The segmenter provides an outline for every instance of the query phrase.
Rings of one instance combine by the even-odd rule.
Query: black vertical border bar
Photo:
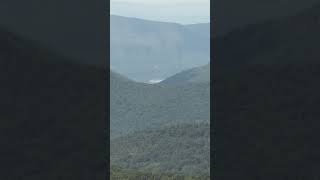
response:
[[[99,49],[96,49],[99,54],[99,58],[103,58],[104,62],[105,73],[94,78],[102,78],[106,79],[102,86],[105,94],[101,94],[101,99],[105,100],[104,104],[103,118],[97,119],[94,123],[99,123],[99,136],[93,135],[94,138],[99,138],[99,146],[85,148],[85,152],[88,152],[87,149],[94,151],[102,147],[104,148],[99,150],[103,151],[103,156],[98,155],[97,159],[90,159],[90,163],[94,164],[94,166],[83,168],[89,164],[83,161],[82,156],[79,160],[78,157],[74,158],[67,158],[66,162],[70,163],[73,159],[75,163],[83,162],[84,166],[78,169],[76,167],[67,171],[69,172],[64,174],[59,171],[60,174],[53,174],[61,177],[58,179],[65,179],[66,175],[70,179],[75,179],[73,176],[77,177],[75,173],[80,171],[81,175],[86,175],[92,177],[96,177],[101,174],[106,175],[105,172],[109,173],[109,166],[108,162],[109,158],[108,154],[109,150],[109,121],[108,123],[109,115],[109,65],[109,14],[110,8],[109,1],[104,0],[98,1],[88,1],[82,1],[80,8],[85,9],[81,15],[86,16],[94,21],[95,26],[91,27],[95,33],[87,33],[89,37],[83,39],[90,39],[90,43],[94,42],[92,46]],[[9,174],[0,174],[6,177],[1,179],[17,179],[16,176],[19,179],[29,179],[39,176],[50,176],[54,172],[61,167],[56,166],[47,168],[48,164],[53,163],[48,160],[54,160],[55,156],[49,157],[57,151],[56,149],[51,150],[47,147],[59,147],[58,153],[69,153],[69,149],[59,148],[65,144],[58,144],[62,141],[51,141],[51,135],[42,137],[43,140],[47,140],[46,142],[42,141],[38,143],[32,143],[25,149],[24,143],[30,141],[28,136],[24,137],[23,141],[13,142],[20,137],[20,133],[24,132],[23,127],[27,133],[33,129],[27,127],[17,126],[10,129],[9,137],[5,137],[9,140],[13,139],[12,144],[22,148],[12,151],[8,151],[8,154],[1,154],[11,158],[10,152],[18,157],[13,159],[10,162],[17,165],[5,167],[7,166],[5,164],[2,169]],[[32,40],[36,44],[39,39],[33,39],[29,37],[24,37],[24,28],[12,28],[14,27],[22,27],[25,25],[19,23],[26,23],[30,27],[41,27],[37,29],[37,31],[27,28],[30,34],[42,33],[42,26],[46,26],[41,24],[37,18],[32,19],[32,16],[37,17],[45,18],[39,11],[33,12],[30,8],[40,9],[44,12],[49,6],[45,6],[43,10],[41,8],[46,1],[35,0],[26,2],[26,4],[31,6],[22,6],[23,12],[17,10],[20,5],[18,1],[9,0],[7,1],[1,1],[0,9],[5,9],[8,11],[1,11],[0,22],[2,28],[7,28],[12,31],[13,34],[22,34],[21,37]],[[50,6],[49,11],[52,13],[50,17],[58,22],[64,18],[56,15],[67,14],[66,20],[71,19],[75,17],[70,7],[74,6],[79,10],[76,3],[68,2],[72,5],[67,6],[60,1],[56,4],[60,6],[54,7]],[[96,139],[88,139],[85,133],[91,133],[89,129],[74,128],[80,131],[73,131],[71,127],[69,132],[61,136],[78,140],[83,143],[90,141],[96,141]],[[43,147],[46,151],[42,157],[47,159],[36,159],[38,158],[30,159],[26,154],[34,153],[38,150],[38,146]],[[23,124],[21,116],[15,116],[20,113],[17,109],[12,108],[8,113],[17,124]],[[14,91],[24,83],[23,81],[12,82],[12,86],[6,87]],[[33,128],[39,126],[34,119],[30,119],[29,126]],[[72,31],[70,34],[70,27],[64,27],[66,32],[66,36],[73,33],[77,34],[78,32]],[[19,103],[18,99],[26,97],[27,96],[23,92],[20,96],[12,98]],[[41,166],[46,167],[44,172],[36,171],[30,168],[41,168]],[[59,82],[57,86],[59,90],[63,90],[63,83]],[[43,109],[47,110],[48,108],[47,103],[40,106],[45,108],[41,108],[39,111]],[[28,103],[20,105],[28,110],[25,106],[32,106],[29,101]],[[46,92],[46,95],[56,95],[54,90],[50,92]],[[57,119],[57,126],[63,124],[60,119]],[[42,88],[41,84],[37,84],[32,88]],[[48,47],[41,47],[43,43],[39,43],[37,48],[46,48]],[[97,36],[102,39],[97,42],[94,41]],[[54,21],[47,20],[48,24],[55,23]],[[60,117],[65,114],[55,114],[55,116]],[[22,168],[25,161],[28,167]],[[58,12],[59,9],[65,10],[64,13]],[[17,68],[19,65],[18,63],[11,67]],[[45,30],[54,33],[54,28],[49,30]],[[45,76],[41,78],[46,81],[47,76]],[[48,4],[55,2],[47,0]],[[72,152],[75,153],[81,153],[84,151],[82,150],[78,152]],[[48,48],[48,52],[55,49]],[[61,31],[60,33],[55,33],[55,35],[61,35]],[[85,170],[90,170],[93,171],[89,173]],[[86,42],[79,40],[81,44]],[[47,45],[49,45],[53,42],[49,41]],[[100,136],[103,141],[100,144]],[[84,4],[89,5],[86,9]],[[52,70],[49,74],[55,73]],[[56,8],[57,12],[52,11]],[[94,13],[90,10],[95,9]],[[27,20],[33,19],[32,22]],[[62,52],[60,55],[65,56]],[[57,102],[61,102],[60,98]],[[77,111],[74,107],[73,111]],[[107,147],[105,147],[105,143],[107,143]],[[16,53],[13,51],[9,53]],[[7,163],[4,161],[0,163]],[[22,178],[21,175],[26,176]],[[71,141],[68,145],[72,144]],[[6,148],[5,151],[1,151],[6,153]],[[63,5],[59,5],[60,2]],[[61,42],[58,39],[57,42]],[[59,72],[59,69],[55,70]],[[59,161],[63,161],[60,158]],[[104,166],[101,166],[102,162]],[[18,71],[16,74],[19,75]],[[81,135],[80,130],[82,130]],[[11,146],[8,148],[10,150]],[[75,136],[79,135],[79,137]],[[41,163],[37,162],[41,161]]]
[[[214,28],[215,30],[214,24],[213,9],[213,4],[210,0],[210,104],[209,102],[210,106],[210,179],[215,179],[214,176],[215,172],[214,174],[216,163],[216,157],[215,136],[216,138],[215,131],[215,121],[212,114],[214,110],[213,110],[214,105],[213,90],[214,90],[213,83],[213,79],[214,59],[213,55],[216,54],[212,52],[213,50],[215,33]]]
[[[105,47],[106,53],[106,77],[107,91],[106,100],[107,104],[106,111],[106,115],[107,117],[105,118],[107,122],[106,133],[106,141],[107,145],[106,149],[106,154],[107,170],[106,168],[107,179],[110,179],[110,3],[111,1],[102,0],[106,2],[106,8],[105,12],[106,22],[105,27],[106,33],[104,37],[106,38],[106,49]]]

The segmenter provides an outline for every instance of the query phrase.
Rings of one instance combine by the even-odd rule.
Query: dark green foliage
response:
[[[69,59],[58,55],[44,48],[37,48],[34,42],[27,41],[4,30],[0,30],[0,80],[1,84],[0,93],[0,124],[1,160],[0,179],[51,180],[84,180],[105,179],[106,165],[105,160],[106,156],[104,127],[107,127],[106,116],[106,72],[105,68],[68,63]]]
[[[119,75],[120,74],[111,73],[110,86],[111,99],[110,103],[111,119],[111,137],[113,137],[128,133],[134,130],[141,130],[154,127],[158,127],[162,125],[167,125],[179,123],[209,122],[209,107],[210,109],[209,101],[210,87],[208,82],[200,83],[187,83],[179,86],[159,85],[153,85],[133,82]]]
[[[204,175],[202,176],[196,176],[178,175],[166,173],[145,173],[140,171],[132,170],[125,170],[120,168],[112,167],[111,170],[111,180],[207,180],[211,179],[209,177]]]
[[[145,131],[135,132],[123,137],[117,138],[111,141],[111,162],[125,168],[143,170],[147,172],[168,172],[193,175],[209,175],[210,161],[210,124],[195,124],[181,124],[146,130]]]
[[[199,77],[209,76],[209,70],[199,71],[197,69],[184,72],[179,76],[186,76],[185,80],[175,84],[169,83],[157,84],[153,85],[134,82],[116,73],[111,73],[111,162],[114,164],[126,169],[132,169],[149,173],[171,173],[183,175],[204,175],[204,177],[209,176],[210,160],[210,137],[209,110],[210,106],[209,97],[209,81],[193,81],[189,82],[187,75],[196,71]],[[158,175],[149,177],[157,179]],[[178,176],[172,176],[173,179]]]

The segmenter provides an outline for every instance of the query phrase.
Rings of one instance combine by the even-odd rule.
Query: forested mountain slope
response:
[[[209,175],[210,169],[210,125],[207,123],[194,123],[192,124],[181,124],[148,129],[143,131],[137,131],[126,136],[114,139],[111,142],[111,163],[127,169],[138,169],[141,171],[159,173],[171,173],[189,175]]]
[[[155,174],[157,173],[148,173],[142,172],[135,170],[125,170],[121,168],[113,167],[111,169],[111,180],[134,180],[149,179],[154,180],[152,179],[163,180],[178,180],[176,179],[183,180],[209,180],[210,178],[211,177],[205,176],[188,176],[165,173]]]
[[[209,113],[210,103],[209,99],[210,95],[210,88],[209,83],[194,83],[184,84],[180,86],[168,86],[155,84],[151,85],[150,84],[138,83],[129,80],[114,73],[111,73],[110,87],[111,99],[110,103],[111,133],[111,137],[126,134],[134,130],[141,130],[153,127],[157,127],[167,125],[181,123],[209,122]]]

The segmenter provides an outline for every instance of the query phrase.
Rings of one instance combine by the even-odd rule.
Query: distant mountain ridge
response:
[[[209,83],[210,81],[210,64],[208,64],[208,65],[197,67],[183,71],[164,80],[160,82],[160,84],[167,85],[173,85],[175,86],[188,83]]]
[[[183,70],[198,66],[207,64],[210,59],[210,23],[187,25],[182,25],[174,23],[169,23],[117,16],[111,15],[110,18],[110,28],[111,47],[110,51],[111,59],[111,68],[116,71],[136,81],[147,82],[154,79],[164,79]]]

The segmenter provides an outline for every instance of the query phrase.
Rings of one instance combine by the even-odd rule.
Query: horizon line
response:
[[[144,18],[133,16],[121,15],[113,13],[110,13],[110,16],[118,16],[126,18],[131,18],[140,20],[149,21],[158,22],[165,23],[169,23],[181,25],[185,26],[186,25],[204,24],[210,24],[211,22],[209,18],[209,21],[205,22],[201,22],[189,23],[184,23],[173,21],[164,21],[146,18]]]

